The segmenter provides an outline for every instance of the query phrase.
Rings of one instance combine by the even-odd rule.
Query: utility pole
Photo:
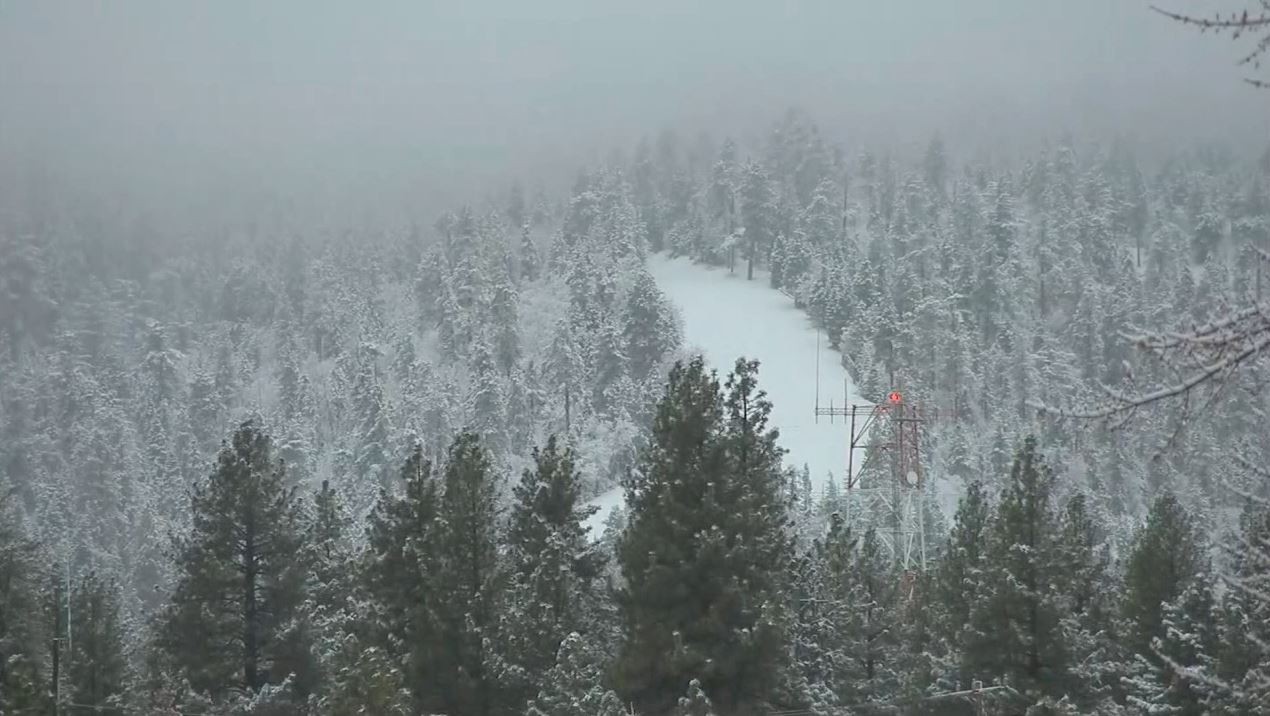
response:
[[[55,716],[60,715],[60,660],[61,624],[62,610],[61,606],[62,588],[60,583],[55,583],[54,590],[55,613],[54,636],[52,642],[52,691]]]
[[[72,590],[70,561],[68,560],[65,577],[66,603],[66,624],[67,658],[72,658],[73,652],[72,629],[72,598],[73,594]]]
[[[571,408],[570,389],[567,384],[565,387],[564,405],[565,413],[565,431],[567,436],[571,434]]]

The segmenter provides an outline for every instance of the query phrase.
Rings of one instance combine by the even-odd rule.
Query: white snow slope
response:
[[[845,402],[865,404],[842,364],[840,353],[829,348],[827,340],[790,298],[770,287],[766,274],[745,281],[743,263],[734,276],[725,269],[713,268],[658,254],[648,257],[647,266],[663,293],[676,305],[683,320],[684,342],[690,353],[701,354],[723,379],[740,356],[760,361],[758,382],[772,403],[771,424],[779,430],[779,444],[787,450],[786,463],[801,468],[805,463],[810,469],[814,488],[819,495],[831,472],[839,483],[846,469],[848,429],[840,417],[831,424],[826,417],[817,418],[817,347],[819,342],[819,406],[840,406]],[[587,521],[593,537],[598,537],[607,514],[623,500],[620,487],[591,501],[601,510]]]

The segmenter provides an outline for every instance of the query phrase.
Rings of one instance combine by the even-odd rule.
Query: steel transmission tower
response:
[[[849,520],[869,519],[874,525],[896,564],[908,575],[927,566],[927,550],[924,501],[926,479],[920,458],[921,426],[928,416],[918,404],[906,401],[898,390],[891,390],[883,404],[851,404],[820,406],[818,396],[815,412],[817,421],[826,416],[832,423],[840,419],[849,427],[845,492]]]

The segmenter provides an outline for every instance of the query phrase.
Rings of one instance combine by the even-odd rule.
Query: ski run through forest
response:
[[[832,424],[827,417],[816,418],[817,405],[869,404],[856,393],[839,354],[831,349],[793,299],[771,289],[765,275],[751,282],[721,267],[711,269],[683,258],[671,259],[664,254],[649,255],[645,265],[683,322],[684,343],[690,353],[701,354],[714,368],[725,369],[740,355],[761,362],[764,388],[773,404],[771,423],[781,434],[780,445],[787,451],[785,463],[798,469],[806,467],[814,494],[823,494],[831,479],[840,482],[845,474],[847,428],[840,416]],[[586,523],[597,535],[611,510],[622,501],[622,488],[616,487],[591,502],[598,508]]]
[[[1152,340],[1214,324],[1260,296],[1259,260],[1247,248],[1270,246],[1270,159],[1190,146],[1147,160],[1126,145],[1062,140],[1011,162],[966,159],[936,136],[913,158],[830,144],[807,114],[790,110],[753,143],[662,133],[581,172],[566,193],[517,185],[419,226],[375,233],[326,229],[276,211],[242,227],[173,227],[112,211],[35,181],[5,201],[0,237],[0,714],[409,714],[575,716],[638,714],[1262,714],[1270,712],[1270,511],[1267,507],[1266,393],[1253,371],[1224,373],[1220,387],[1097,420],[1070,417],[1175,383],[1190,370]],[[816,406],[881,402],[892,390],[942,416],[923,425],[917,452],[924,476],[918,502],[929,544],[924,568],[896,564],[882,514],[853,508],[843,488],[848,428],[815,415]]]

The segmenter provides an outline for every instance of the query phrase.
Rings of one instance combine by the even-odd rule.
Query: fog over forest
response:
[[[974,0],[952,3],[898,3],[861,1],[596,3],[583,0],[377,3],[373,9],[350,3],[287,1],[267,3],[69,2],[5,2],[0,9],[0,156],[7,176],[33,166],[151,206],[205,208],[210,193],[222,208],[292,200],[357,216],[425,218],[513,179],[568,181],[577,167],[667,127],[687,136],[760,133],[776,107],[799,106],[815,116],[829,137],[850,147],[913,149],[939,130],[960,151],[1010,152],[1057,140],[1063,132],[1106,140],[1121,136],[1152,148],[1199,139],[1253,142],[1267,133],[1266,97],[1248,91],[1234,67],[1241,46],[1200,36],[1152,12],[1140,0],[1072,0],[1056,3]]]
[[[868,716],[1252,716],[1270,713],[1270,75],[1270,0],[928,0],[243,2],[0,0],[0,716]]]

